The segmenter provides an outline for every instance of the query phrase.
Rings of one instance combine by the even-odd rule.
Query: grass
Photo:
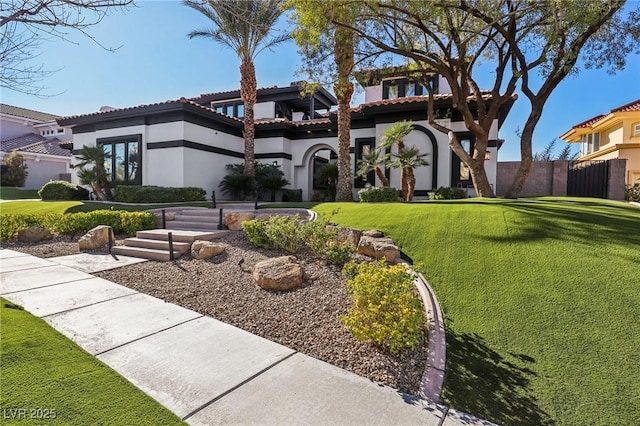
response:
[[[297,208],[310,209],[319,204],[318,202],[283,202],[279,203],[260,204],[257,209],[287,208]]]
[[[640,279],[640,210],[624,203],[592,199],[550,198],[507,200],[463,200],[401,204],[322,204],[314,209],[327,214],[336,208],[341,208],[332,221],[362,229],[378,228],[393,238],[407,256],[416,263],[434,288],[444,312],[447,331],[447,364],[443,394],[444,403],[501,424],[620,425],[636,424],[640,418]]]
[[[122,377],[41,320],[4,299],[0,299],[1,353],[2,357],[0,405],[3,411],[3,424],[35,425],[40,424],[108,425],[159,425],[182,424],[180,419],[138,389]],[[29,418],[47,414],[49,418]]]
[[[13,187],[0,187],[0,200],[5,200],[28,199],[40,199],[38,194],[38,190],[24,189]]]

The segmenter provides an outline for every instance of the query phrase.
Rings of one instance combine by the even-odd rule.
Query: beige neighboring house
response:
[[[28,189],[39,189],[48,181],[61,179],[70,181],[70,172],[71,150],[73,145],[71,141],[72,136],[69,131],[59,126],[56,121],[59,116],[0,103],[0,160],[10,153],[16,151],[23,155],[27,165],[28,176],[24,187]]]
[[[580,155],[576,161],[620,159],[626,159],[626,183],[632,185],[636,183],[640,184],[640,99],[613,109],[609,113],[596,116],[576,125],[559,137],[569,143],[580,143]]]

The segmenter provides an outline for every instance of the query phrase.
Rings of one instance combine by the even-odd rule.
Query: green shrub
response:
[[[358,195],[361,202],[396,202],[400,201],[400,192],[398,189],[389,187],[373,187],[369,188],[366,188],[359,191]]]
[[[155,228],[155,215],[148,212],[134,212],[111,210],[95,210],[97,211],[67,214],[51,213],[27,214],[6,214],[1,217],[2,225],[0,229],[0,239],[5,240],[13,238],[18,230],[31,226],[39,226],[47,228],[57,233],[71,235],[83,233],[99,225],[111,226],[115,233],[126,233],[133,236],[136,231]]]
[[[254,177],[244,175],[244,164],[227,164],[225,167],[228,172],[219,185],[223,193],[231,197],[236,200],[241,200],[254,197],[254,189],[258,189],[258,196],[262,196],[271,201],[275,201],[275,193],[289,184],[280,167],[272,164],[265,164],[257,162],[254,163],[255,171],[255,188],[254,186]]]
[[[625,200],[629,201],[640,202],[640,183],[637,183],[633,185],[626,185],[625,190]]]
[[[148,186],[126,186],[117,186],[114,190],[113,199],[118,202],[135,203],[161,203],[182,202],[205,201],[206,192],[203,188],[192,187],[178,188],[170,187]]]
[[[283,189],[282,192],[282,202],[302,202],[302,189]]]
[[[404,347],[415,348],[421,341],[424,335],[422,327],[425,321],[421,303],[415,291],[413,275],[402,265],[386,266],[383,262],[377,263],[365,262],[358,265],[351,263],[345,267],[345,275],[350,277],[346,284],[352,303],[347,315],[342,316],[341,320],[356,338],[361,341],[377,344],[387,347],[391,353],[396,353]]]
[[[262,219],[256,219],[242,222],[242,229],[246,234],[250,241],[254,246],[269,249],[275,248],[271,240],[266,233],[267,221]]]
[[[71,200],[87,200],[89,197],[89,191],[82,187],[65,181],[58,180],[56,181],[51,181],[45,184],[38,192],[38,194],[42,200],[56,200],[60,201]]]
[[[247,235],[251,243],[255,246],[270,249],[281,249],[291,253],[298,253],[305,249],[310,250],[315,256],[337,264],[344,264],[349,260],[355,249],[349,244],[336,242],[338,234],[337,230],[327,228],[328,220],[321,218],[312,222],[301,222],[298,215],[292,216],[273,215],[268,219],[259,219],[243,222],[242,229]]]
[[[444,187],[439,187],[437,190],[429,193],[429,199],[433,200],[452,199],[462,199],[467,198],[466,192],[462,188]]]

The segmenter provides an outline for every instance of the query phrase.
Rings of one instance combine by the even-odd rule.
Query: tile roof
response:
[[[623,112],[640,111],[640,99],[636,100],[622,106],[615,108],[611,110],[611,113],[618,112]]]
[[[28,109],[5,104],[0,103],[0,113],[33,120],[38,121],[45,122],[52,121],[60,117],[59,116],[47,113],[32,110]]]
[[[56,138],[52,138],[48,139],[41,135],[32,133],[3,141],[0,141],[0,149],[4,152],[18,151],[23,152],[61,156],[67,157],[71,156],[71,151],[60,146],[62,145],[68,145],[68,142],[62,142]]]
[[[45,140],[47,138],[36,133],[29,133],[20,136],[0,141],[0,150],[4,152],[10,152],[17,149]]]
[[[618,112],[629,112],[640,111],[640,98],[624,105],[611,109],[608,114],[601,114],[594,117],[588,119],[580,123],[573,126],[572,129],[588,128],[602,119],[611,114]]]
[[[391,99],[386,99],[362,104],[351,109],[352,112],[358,112],[365,108],[389,105],[393,105],[428,102],[429,98],[426,94],[420,96],[402,97]],[[433,96],[434,101],[450,99],[454,96],[449,93],[445,93],[441,94],[436,94]],[[482,100],[487,100],[492,99],[492,94],[489,92],[482,92]],[[475,94],[467,97],[468,102],[475,100]],[[517,95],[512,95],[513,99],[517,99]]]
[[[56,138],[52,138],[20,149],[20,151],[38,154],[44,154],[58,156],[71,157],[73,153],[69,150],[61,147],[61,141]]]

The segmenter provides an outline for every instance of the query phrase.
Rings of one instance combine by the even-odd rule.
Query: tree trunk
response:
[[[389,187],[389,181],[384,174],[382,170],[379,166],[376,166],[374,170],[380,182],[383,187]]]
[[[476,193],[478,197],[494,198],[495,195],[488,180],[484,166],[484,161],[477,162],[479,161],[472,160],[468,165]]]
[[[405,167],[401,168],[401,174],[400,178],[401,182],[401,189],[404,201],[408,201],[409,192],[408,175],[407,169],[408,168]]]
[[[350,137],[350,103],[353,92],[353,85],[349,79],[354,63],[353,33],[349,30],[338,26],[336,30],[334,57],[338,70],[338,77],[334,89],[338,102],[338,179],[336,191],[336,201],[353,201],[352,186],[351,161],[349,150],[351,142]]]
[[[516,198],[523,188],[529,175],[533,159],[532,144],[533,133],[542,113],[542,107],[537,105],[532,105],[532,109],[528,117],[521,135],[520,141],[521,151],[521,161],[517,173],[511,186],[505,195],[505,198]]]
[[[241,98],[244,103],[244,117],[243,121],[244,129],[244,153],[245,157],[244,166],[244,174],[250,176],[255,176],[255,147],[254,142],[255,136],[254,113],[254,106],[257,100],[257,83],[255,73],[255,68],[253,62],[249,59],[243,59],[240,66],[241,80]]]
[[[454,132],[449,131],[448,135],[449,139],[449,144],[452,150],[469,168],[474,188],[478,197],[483,197],[494,198],[495,195],[488,180],[484,166],[486,150],[488,139],[487,135],[479,132],[473,132],[476,139],[473,157],[463,149]]]
[[[413,199],[415,188],[416,179],[415,178],[415,174],[413,168],[409,167],[406,168],[407,182],[407,196],[406,201],[412,201]]]

